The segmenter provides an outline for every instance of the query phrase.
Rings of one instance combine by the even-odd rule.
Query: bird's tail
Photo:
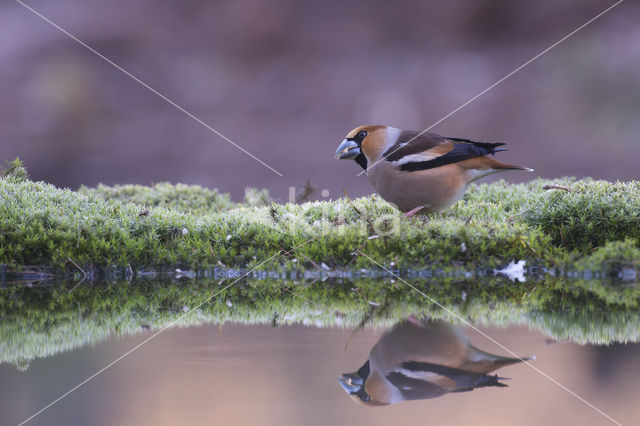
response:
[[[504,357],[486,352],[471,346],[472,355],[469,362],[467,362],[463,369],[480,373],[487,373],[508,365],[514,364],[525,361],[530,361],[535,359],[535,356],[523,357]]]
[[[494,170],[500,171],[513,170],[520,170],[524,171],[533,172],[534,169],[506,163],[487,157],[489,167]]]
[[[504,383],[500,382],[500,380],[508,380],[511,378],[501,377],[500,377],[496,375],[484,375],[481,381],[475,386],[478,387],[486,387],[490,386],[501,387],[507,387],[508,385]]]

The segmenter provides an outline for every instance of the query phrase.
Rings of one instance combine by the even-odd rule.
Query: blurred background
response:
[[[128,183],[179,182],[215,187],[239,200],[246,186],[267,187],[277,199],[286,200],[289,186],[302,187],[307,180],[336,199],[344,187],[352,197],[374,192],[355,163],[333,159],[334,150],[347,132],[359,124],[378,123],[409,129],[424,129],[614,3],[610,0],[544,0],[362,1],[241,0],[224,2],[199,0],[167,1],[30,0],[26,3],[280,172],[280,177],[14,1],[0,4],[0,161],[22,157],[33,179],[73,188],[84,185]],[[443,135],[509,143],[510,150],[499,158],[537,169],[535,174],[513,173],[498,176],[513,181],[570,175],[613,179],[637,179],[640,151],[640,4],[626,1],[432,130]]]

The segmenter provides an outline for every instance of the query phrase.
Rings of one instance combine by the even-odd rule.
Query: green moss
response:
[[[15,268],[33,264],[73,270],[70,260],[84,267],[131,266],[136,269],[150,265],[204,269],[221,264],[239,266],[256,265],[268,258],[296,249],[296,258],[305,266],[323,263],[333,266],[371,267],[371,261],[358,254],[358,249],[383,264],[394,263],[401,267],[464,264],[472,268],[499,267],[517,258],[542,266],[570,267],[596,245],[639,235],[640,203],[635,182],[625,184],[586,180],[536,180],[527,184],[513,185],[501,182],[470,187],[462,201],[441,213],[407,220],[377,196],[300,204],[272,204],[264,207],[269,197],[264,191],[248,190],[245,203],[233,204],[227,195],[196,186],[160,184],[151,187],[133,186],[84,188],[76,192],[8,175],[0,180],[1,214],[4,219],[0,224],[0,262]],[[572,191],[543,191],[543,185],[568,185]],[[614,259],[619,253],[609,250],[602,253]],[[293,256],[280,256],[282,262],[293,262]],[[599,265],[616,265],[613,261]]]
[[[612,182],[589,179],[584,179],[568,185],[569,191],[554,190],[536,198],[523,216],[528,224],[538,227],[553,239],[554,244],[567,248],[584,249],[597,247],[609,241],[630,238],[640,239],[640,182]]]
[[[217,189],[209,189],[197,185],[175,184],[164,182],[155,184],[151,186],[135,185],[117,185],[112,187],[101,184],[94,188],[83,186],[77,192],[87,195],[94,195],[109,201],[118,201],[154,207],[162,207],[172,210],[202,216],[241,207],[250,207],[269,206],[272,201],[268,191],[247,187],[245,191],[245,196],[242,203],[234,203],[228,194],[220,194]]]
[[[111,187],[100,184],[94,188],[83,186],[77,192],[87,195],[95,195],[106,200],[110,200],[133,203],[151,207],[162,207],[176,211],[188,212],[194,215],[206,215],[239,207],[239,204],[232,202],[228,194],[221,194],[215,189],[209,189],[194,185],[158,183],[151,186],[133,185],[118,185]],[[255,190],[247,190],[247,198],[255,198]]]
[[[47,356],[88,344],[95,344],[109,337],[149,332],[171,325],[220,324],[231,322],[278,325],[300,323],[322,327],[388,326],[409,316],[443,318],[459,324],[460,319],[449,314],[432,300],[471,323],[496,325],[525,324],[559,340],[569,339],[581,343],[608,343],[640,340],[640,317],[636,309],[626,306],[612,306],[591,292],[564,280],[533,281],[515,284],[506,279],[481,277],[471,280],[455,277],[427,281],[411,280],[411,284],[426,294],[427,299],[401,282],[382,279],[316,281],[312,280],[264,279],[246,279],[239,281],[225,291],[218,292],[232,282],[208,279],[189,279],[165,281],[141,279],[130,282],[101,283],[75,286],[73,282],[61,282],[43,286],[11,286],[0,291],[0,340],[4,347],[0,354],[0,362],[9,362],[25,368],[32,359]]]
[[[596,249],[590,254],[586,256],[576,263],[577,270],[582,270],[616,272],[620,272],[627,268],[635,270],[640,267],[640,250],[638,246],[637,240],[628,238],[623,241],[616,241],[608,242],[603,246]]]
[[[590,254],[579,260],[576,264],[577,271],[581,273],[582,279],[576,281],[573,285],[578,286],[596,295],[601,299],[612,305],[622,305],[632,307],[637,307],[640,300],[640,279],[640,250],[636,241],[632,239],[609,242],[595,250]]]
[[[28,174],[22,162],[18,157],[12,161],[7,163],[5,167],[0,170],[0,177],[10,178],[16,180],[22,180],[24,181],[28,179]]]

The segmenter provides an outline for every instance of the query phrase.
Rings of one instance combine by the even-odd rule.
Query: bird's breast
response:
[[[408,172],[402,171],[388,162],[382,161],[368,168],[367,176],[370,182],[383,199],[395,205],[400,211],[407,212],[419,206],[425,206],[425,211],[439,211],[458,201],[462,196],[466,188],[466,177],[464,171],[454,164],[431,169]]]

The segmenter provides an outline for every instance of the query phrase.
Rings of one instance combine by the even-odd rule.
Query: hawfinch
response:
[[[478,387],[495,386],[507,386],[499,381],[501,377],[485,374],[502,367],[533,358],[508,358],[491,354],[473,347],[460,329],[443,321],[426,321],[409,320],[398,324],[384,334],[372,349],[368,359],[357,372],[344,374],[338,379],[345,391],[356,401],[371,406],[386,405],[408,400],[435,398],[450,392],[470,391]]]
[[[445,137],[432,133],[424,133],[399,129],[381,125],[367,125],[354,128],[345,138],[336,151],[335,156],[339,159],[354,159],[366,172],[369,180],[381,197],[409,216],[421,210],[425,213],[441,211],[461,198],[468,184],[475,180],[493,173],[510,170],[534,171],[532,169],[504,163],[487,156],[506,149],[495,149],[505,144],[478,142],[465,139]]]

